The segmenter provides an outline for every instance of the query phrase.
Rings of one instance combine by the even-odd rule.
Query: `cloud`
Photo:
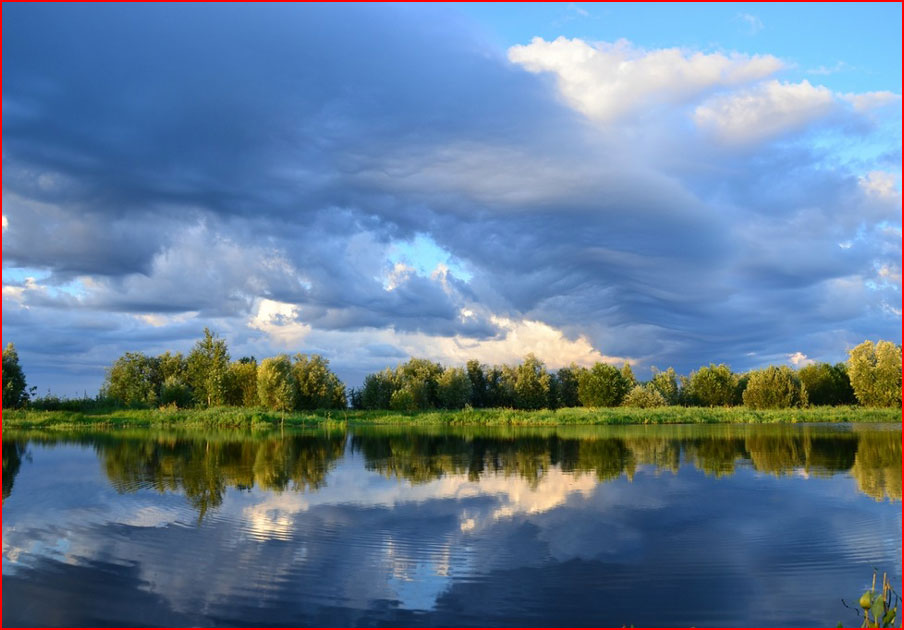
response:
[[[813,364],[816,362],[812,359],[811,359],[801,352],[798,351],[792,354],[787,355],[789,362],[798,368]]]
[[[736,19],[744,23],[747,27],[747,33],[750,35],[755,35],[763,29],[764,25],[760,18],[754,15],[747,13],[738,13]]]
[[[697,125],[713,134],[722,141],[733,144],[744,144],[773,138],[794,130],[801,129],[830,113],[836,105],[831,91],[821,86],[813,86],[806,80],[799,83],[784,83],[772,80],[743,92],[714,97],[697,107],[694,113],[694,119]]]
[[[843,359],[847,342],[869,337],[900,338],[900,283],[895,283],[900,256],[900,145],[892,93],[838,94],[820,86],[774,80],[784,62],[767,52],[756,55],[558,38],[500,50],[449,6],[390,7],[228,7],[212,22],[209,6],[72,8],[14,5],[5,12],[3,206],[4,338],[16,343],[30,383],[67,392],[95,391],[108,364],[125,350],[187,352],[206,325],[226,336],[234,357],[296,350],[324,353],[351,386],[367,372],[415,354],[457,364],[467,358],[510,363],[531,350],[550,364],[630,360],[642,372],[652,364],[687,371],[712,360],[753,368],[750,352],[783,360],[789,349],[831,360]]]
[[[512,46],[508,52],[509,60],[534,73],[551,72],[556,76],[559,91],[566,102],[590,118],[608,124],[621,117],[660,105],[686,102],[714,88],[742,85],[770,75],[783,68],[783,63],[774,56],[694,52],[675,48],[648,50],[636,47],[626,40],[608,43],[589,44],[583,40],[560,37],[552,42],[535,36],[530,44]]]

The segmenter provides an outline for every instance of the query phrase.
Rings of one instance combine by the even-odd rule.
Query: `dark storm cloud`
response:
[[[318,331],[391,330],[486,339],[500,334],[490,315],[547,322],[573,339],[585,334],[601,353],[687,370],[713,359],[744,369],[797,351],[837,361],[848,343],[870,337],[900,338],[900,198],[870,195],[859,177],[808,142],[775,142],[735,149],[709,142],[688,124],[686,110],[667,110],[606,127],[592,123],[562,103],[549,76],[529,74],[483,40],[448,7],[11,5],[4,13],[4,265],[49,272],[32,290],[15,279],[4,293],[4,340],[14,340],[51,384],[54,367],[37,359],[58,353],[60,369],[87,374],[126,349],[181,347],[206,324],[215,325],[245,354],[261,354],[264,334],[246,328],[262,298],[296,306],[298,320]],[[395,269],[386,252],[423,234],[467,268],[471,278]],[[868,134],[871,127],[837,111],[830,120],[844,134]],[[93,316],[113,330],[87,333],[78,322]],[[882,158],[898,165],[900,152]],[[374,367],[387,356],[373,351]]]

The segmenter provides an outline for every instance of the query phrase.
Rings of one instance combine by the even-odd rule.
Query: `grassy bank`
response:
[[[901,411],[895,408],[819,407],[801,409],[755,410],[739,407],[726,408],[670,407],[643,409],[622,407],[593,409],[589,408],[572,408],[553,410],[474,409],[409,412],[338,410],[282,413],[252,408],[223,407],[219,408],[190,410],[164,409],[142,409],[89,412],[11,410],[3,412],[3,426],[8,428],[97,427],[138,427],[161,426],[206,427],[303,426],[362,425],[463,426],[547,426],[582,425],[761,423],[838,422],[872,422],[901,423]]]

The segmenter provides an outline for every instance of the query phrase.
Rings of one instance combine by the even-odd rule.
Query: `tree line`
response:
[[[659,370],[654,367],[649,381],[638,380],[627,362],[620,369],[602,362],[586,368],[574,364],[552,371],[532,353],[517,365],[488,366],[472,359],[463,367],[446,366],[420,357],[366,376],[362,387],[346,389],[325,358],[316,354],[277,355],[259,362],[252,356],[231,361],[226,341],[207,329],[188,355],[166,352],[156,357],[128,351],[110,366],[98,399],[126,406],[214,407],[223,405],[264,408],[280,411],[348,408],[405,411],[472,408],[552,409],[570,407],[744,406],[755,410],[826,405],[860,405],[874,407],[901,406],[901,347],[889,341],[865,341],[851,350],[847,363],[818,363],[795,370],[787,366],[773,366],[738,374],[724,364],[703,366],[687,375],[678,375],[674,369]],[[10,343],[3,353],[3,406],[16,407],[28,404],[29,395],[15,349]]]

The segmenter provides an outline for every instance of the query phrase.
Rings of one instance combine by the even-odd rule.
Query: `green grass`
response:
[[[670,407],[643,409],[622,407],[612,408],[570,408],[554,410],[474,409],[408,412],[341,410],[280,413],[257,408],[218,407],[218,408],[181,410],[172,408],[90,411],[81,412],[63,411],[6,410],[3,414],[3,425],[8,428],[127,427],[171,426],[192,427],[245,427],[363,425],[452,426],[543,426],[588,425],[759,423],[839,422],[872,422],[901,423],[901,410],[896,408],[820,407],[800,409],[754,410],[741,407],[724,408]]]

